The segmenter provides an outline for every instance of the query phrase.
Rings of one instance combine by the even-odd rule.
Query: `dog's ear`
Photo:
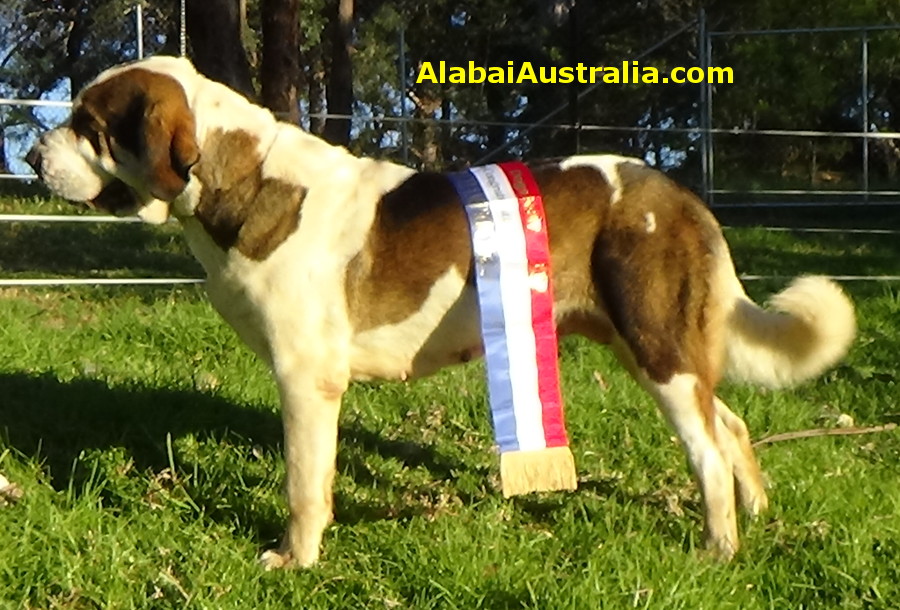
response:
[[[200,153],[195,133],[195,119],[182,94],[163,98],[149,99],[145,109],[141,132],[143,152],[146,160],[150,192],[155,198],[170,202],[183,191],[187,184],[191,167],[199,161]]]

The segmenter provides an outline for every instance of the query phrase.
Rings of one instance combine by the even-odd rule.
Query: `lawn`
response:
[[[770,485],[772,510],[757,521],[741,519],[743,549],[729,565],[712,562],[701,550],[699,500],[680,449],[650,402],[602,348],[575,339],[562,342],[563,389],[581,487],[575,492],[502,499],[488,418],[482,365],[475,362],[411,384],[356,384],[345,397],[336,483],[336,522],[327,532],[322,562],[311,570],[264,573],[254,562],[259,551],[276,543],[287,514],[280,489],[283,469],[276,391],[266,372],[206,304],[200,287],[0,288],[0,471],[25,490],[20,502],[0,509],[0,607],[5,608],[763,608],[890,608],[900,596],[900,431],[778,442],[758,448]],[[724,384],[719,394],[746,419],[755,438],[793,430],[834,427],[843,413],[863,427],[900,420],[900,283],[847,282],[859,309],[860,336],[846,362],[813,383],[781,392]],[[122,275],[194,276],[199,272],[172,227],[0,224],[1,276]],[[745,227],[726,230],[740,272],[791,276],[802,271],[855,275],[900,273],[900,245],[893,235],[774,233]],[[24,196],[3,199],[0,210],[58,210],[56,202],[35,202]],[[758,300],[781,286],[781,281],[747,283]]]

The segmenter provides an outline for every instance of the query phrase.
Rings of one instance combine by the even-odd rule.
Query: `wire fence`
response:
[[[862,204],[896,205],[900,200],[900,191],[889,186],[900,173],[900,133],[887,129],[879,109],[870,104],[869,81],[877,76],[870,73],[870,62],[891,45],[881,44],[884,37],[900,38],[900,25],[842,28],[736,31],[710,31],[702,11],[696,21],[684,25],[632,59],[640,60],[682,36],[694,36],[700,65],[728,64],[732,42],[749,37],[772,37],[793,48],[822,36],[839,36],[858,43],[857,65],[849,72],[859,74],[858,107],[854,121],[858,129],[827,130],[736,127],[721,127],[714,111],[717,99],[740,94],[740,87],[718,90],[710,83],[697,87],[697,119],[694,126],[571,124],[555,120],[569,107],[561,105],[534,122],[490,121],[412,117],[401,102],[398,117],[367,114],[364,107],[355,115],[307,115],[304,119],[349,118],[360,145],[378,149],[381,156],[399,161],[413,160],[409,129],[437,129],[446,142],[487,141],[490,129],[502,128],[507,136],[502,144],[474,156],[458,153],[456,163],[489,162],[504,157],[527,154],[537,143],[574,135],[572,153],[606,149],[607,142],[615,141],[617,152],[630,153],[671,172],[695,189],[714,208],[753,208],[855,206]],[[75,60],[64,75],[48,75],[57,84],[41,99],[27,96],[28,87],[19,87],[17,96],[7,95],[0,80],[0,139],[7,162],[0,169],[0,186],[11,181],[32,181],[36,178],[21,160],[39,132],[66,120],[71,92],[93,76],[94,66],[80,65]],[[184,0],[174,14],[152,4],[125,0],[110,4],[112,12],[94,19],[94,31],[81,35],[119,43],[110,47],[110,64],[160,53],[187,54],[190,46],[185,31]],[[0,286],[41,285],[198,283],[200,278],[21,278],[0,279]],[[106,216],[0,213],[0,223],[136,223],[140,221]],[[773,149],[787,148],[798,151],[791,167],[766,165]],[[0,9],[0,38],[3,25],[11,22],[18,0],[12,0]],[[890,229],[839,229],[839,231],[884,236],[899,233]],[[896,275],[872,276],[839,276],[843,281],[898,280]],[[829,232],[826,228],[769,227],[771,231]],[[28,40],[11,38],[10,48],[27,54]],[[590,86],[579,92],[579,100],[593,94],[598,86]],[[397,58],[404,64],[404,44],[401,32]],[[683,163],[688,153],[700,158],[699,164]],[[841,160],[835,169],[822,160],[827,157]],[[399,78],[399,87],[406,90],[405,69]],[[746,275],[743,279],[750,281],[774,276]],[[10,51],[5,61],[15,63],[19,58]],[[765,188],[757,184],[761,175],[767,176]],[[40,19],[51,19],[52,15],[35,15]],[[741,172],[733,168],[748,168],[753,171]]]

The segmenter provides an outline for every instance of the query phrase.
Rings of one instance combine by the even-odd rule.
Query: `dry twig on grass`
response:
[[[882,425],[869,427],[831,428],[820,428],[781,433],[768,436],[753,442],[753,447],[784,441],[805,438],[828,436],[857,435],[888,431],[896,429],[898,424],[892,423]]]

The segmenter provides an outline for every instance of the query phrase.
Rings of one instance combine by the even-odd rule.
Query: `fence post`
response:
[[[144,59],[143,30],[143,13],[142,2],[138,1],[135,5],[136,36],[137,52],[137,59]]]
[[[863,146],[862,153],[863,188],[864,192],[863,199],[864,203],[868,203],[870,198],[869,193],[870,189],[869,178],[869,117],[868,64],[868,29],[861,29],[861,86]]]
[[[405,28],[401,26],[399,33],[399,74],[400,96],[399,100],[401,117],[401,138],[402,160],[404,165],[409,165],[409,139],[408,128],[409,118],[406,105],[407,90],[408,92],[405,40]]]
[[[711,105],[711,86],[707,78],[700,88],[701,168],[702,175],[701,180],[701,196],[710,207],[713,203],[712,153],[711,128],[712,124]],[[711,38],[708,33],[705,9],[701,8],[698,17],[698,58],[702,68],[709,68],[711,61]]]

